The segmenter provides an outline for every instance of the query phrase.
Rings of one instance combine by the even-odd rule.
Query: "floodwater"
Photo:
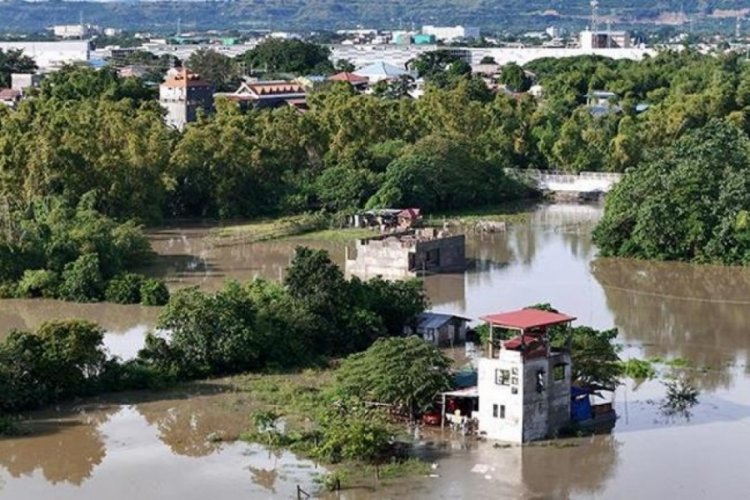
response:
[[[450,435],[431,435],[418,452],[436,463],[431,477],[396,481],[374,491],[367,489],[350,490],[341,495],[350,499],[399,498],[746,498],[750,483],[745,464],[750,442],[750,377],[747,366],[750,336],[750,270],[744,269],[597,258],[590,234],[602,211],[595,206],[553,205],[533,209],[527,223],[516,224],[503,234],[468,235],[467,252],[472,264],[466,273],[427,277],[426,287],[434,309],[473,317],[545,301],[596,328],[618,327],[624,356],[682,358],[691,366],[686,371],[700,391],[699,402],[687,415],[667,416],[659,409],[666,390],[659,380],[637,384],[629,380],[614,396],[620,417],[611,435],[560,441],[556,445],[500,448]],[[296,495],[296,485],[314,491],[314,477],[321,469],[288,453],[270,454],[258,446],[229,441],[249,424],[235,396],[210,385],[200,390],[144,402],[144,395],[119,396],[111,401],[89,401],[33,415],[37,431],[30,437],[0,440],[0,499],[93,498],[289,498]],[[206,228],[187,229],[169,228],[151,235],[160,257],[151,272],[167,278],[172,287],[194,285],[216,290],[225,279],[281,278],[297,241],[250,244],[210,239]],[[111,352],[126,357],[138,350],[144,332],[155,325],[157,309],[103,305],[74,305],[44,301],[0,301],[0,329],[31,328],[50,318],[79,315],[101,323],[109,331],[106,341]],[[303,241],[309,245],[328,249],[337,262],[344,263],[344,243]]]

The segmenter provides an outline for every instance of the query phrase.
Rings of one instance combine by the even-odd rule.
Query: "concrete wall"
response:
[[[421,265],[422,259],[425,259],[429,251],[439,250],[439,265],[432,267],[426,265],[425,270],[435,272],[460,272],[466,269],[465,246],[465,235],[455,236],[417,243],[415,250],[415,262],[417,265],[417,270],[421,270]]]
[[[0,42],[0,50],[6,51],[11,50],[22,50],[25,55],[32,57],[40,68],[45,69],[57,68],[67,64],[84,62],[88,62],[90,57],[90,48],[88,40],[81,41],[27,42],[18,41],[10,42]]]
[[[497,359],[479,358],[478,371],[479,416],[479,431],[486,434],[489,439],[518,443],[523,442],[524,404],[523,385],[519,374],[523,373],[523,364],[519,351],[501,350]],[[497,370],[511,370],[511,379],[518,377],[518,385],[500,385],[496,383]],[[493,411],[495,405],[499,408],[505,405],[505,418],[495,417]],[[514,386],[517,393],[513,393]],[[514,376],[514,368],[517,374]]]
[[[346,274],[367,278],[379,275],[386,279],[401,279],[413,276],[423,269],[428,272],[461,272],[466,268],[465,249],[465,237],[461,235],[425,241],[400,241],[397,234],[393,236],[376,239],[359,240],[356,245],[354,258],[347,257],[346,264]],[[439,250],[439,260],[435,265],[427,264],[427,253],[435,250]],[[421,265],[424,259],[425,265]]]
[[[570,395],[571,373],[570,358],[568,354],[554,354],[550,356],[523,360],[520,352],[504,349],[499,352],[497,359],[480,358],[478,369],[479,413],[479,431],[486,433],[487,438],[517,443],[527,442],[552,437],[570,422]],[[499,385],[496,378],[498,370],[511,370],[511,385]],[[559,363],[566,363],[564,379],[558,381],[554,380],[553,367]],[[493,413],[493,405],[505,406],[505,418],[495,417]],[[538,391],[538,379],[540,372],[543,389]],[[513,394],[513,387],[517,387],[517,393]],[[513,384],[517,376],[518,384]],[[513,369],[520,375],[514,375]]]

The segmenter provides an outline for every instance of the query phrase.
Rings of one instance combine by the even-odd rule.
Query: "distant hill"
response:
[[[40,31],[49,25],[75,23],[82,17],[86,23],[130,29],[174,31],[179,17],[183,29],[257,29],[268,28],[290,30],[328,29],[361,26],[374,27],[392,27],[428,24],[465,24],[487,29],[532,30],[551,25],[580,29],[588,24],[590,11],[589,0],[239,0],[206,2],[202,1],[153,1],[141,2],[136,0],[107,2],[75,1],[24,2],[17,0],[0,0],[0,32]],[[611,16],[616,26],[633,27],[684,22],[689,15],[698,24],[733,28],[737,13],[750,14],[750,0],[600,0],[601,17]]]

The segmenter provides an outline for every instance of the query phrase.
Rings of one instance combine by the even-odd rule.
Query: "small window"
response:
[[[505,419],[506,412],[506,408],[505,405],[500,405],[500,419]]]
[[[560,381],[565,380],[566,374],[566,363],[559,363],[554,365],[553,370],[553,377],[555,381]]]
[[[510,370],[502,369],[498,369],[496,372],[496,385],[510,385],[511,374]]]
[[[538,393],[542,393],[545,389],[545,371],[543,370],[538,370],[537,373],[536,388]]]
[[[494,404],[493,405],[493,418],[497,418],[498,416],[498,405]]]
[[[512,387],[511,390],[511,394],[515,395],[518,394],[518,388],[516,387]]]

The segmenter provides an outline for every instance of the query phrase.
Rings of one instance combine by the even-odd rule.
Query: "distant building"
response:
[[[357,75],[353,73],[346,72],[342,72],[336,74],[329,77],[328,80],[334,82],[346,82],[356,89],[361,90],[367,87],[369,83],[369,78],[362,76]]]
[[[415,79],[417,77],[416,73],[407,70],[382,61],[381,61],[361,68],[355,71],[354,74],[368,79],[371,84],[386,80],[398,80],[403,76],[407,76]]]
[[[11,73],[11,89],[23,92],[27,89],[32,88],[37,88],[40,84],[43,78],[42,74],[32,73]]]
[[[94,26],[83,24],[71,24],[69,25],[54,25],[51,29],[55,37],[66,39],[84,39],[89,37],[98,32],[98,28]]]
[[[121,35],[123,33],[123,29],[108,27],[103,30],[104,35],[109,37],[113,37]]]
[[[436,44],[436,39],[435,35],[429,34],[417,34],[413,36],[413,43],[418,45],[431,44]]]
[[[13,108],[15,108],[22,98],[22,94],[20,90],[18,90],[7,88],[2,88],[0,91],[0,104]]]
[[[13,50],[21,50],[26,55],[32,58],[41,69],[55,69],[63,66],[67,64],[88,63],[90,59],[91,51],[91,47],[89,41],[85,40],[68,40],[66,41],[54,41],[28,42],[22,41],[0,42],[0,50],[6,51]]]
[[[276,81],[265,81],[243,82],[234,93],[218,94],[232,101],[239,103],[242,108],[252,107],[261,109],[272,108],[289,105],[303,111],[307,109],[306,100],[306,90],[304,86],[298,82],[282,80]]]
[[[465,235],[451,235],[440,232],[433,228],[425,228],[397,232],[360,240],[356,244],[354,257],[351,259],[347,247],[346,270],[349,274],[365,278],[376,276],[381,276],[386,279],[399,279],[428,273],[461,272],[466,268],[465,249]]]
[[[192,73],[188,70],[184,69],[170,71],[166,79],[159,87],[159,99],[161,106],[167,110],[166,120],[167,124],[178,129],[183,129],[187,123],[196,121],[200,109],[209,115],[213,110],[213,99],[214,89],[212,83],[202,80],[199,75]]]
[[[631,48],[632,44],[630,34],[624,31],[595,31],[585,30],[580,33],[579,41],[581,48],[586,50],[599,49],[624,49]]]
[[[434,36],[437,40],[448,42],[457,40],[480,39],[480,31],[478,27],[465,27],[460,25],[451,27],[442,27],[430,25],[424,25],[422,28],[422,34]]]

